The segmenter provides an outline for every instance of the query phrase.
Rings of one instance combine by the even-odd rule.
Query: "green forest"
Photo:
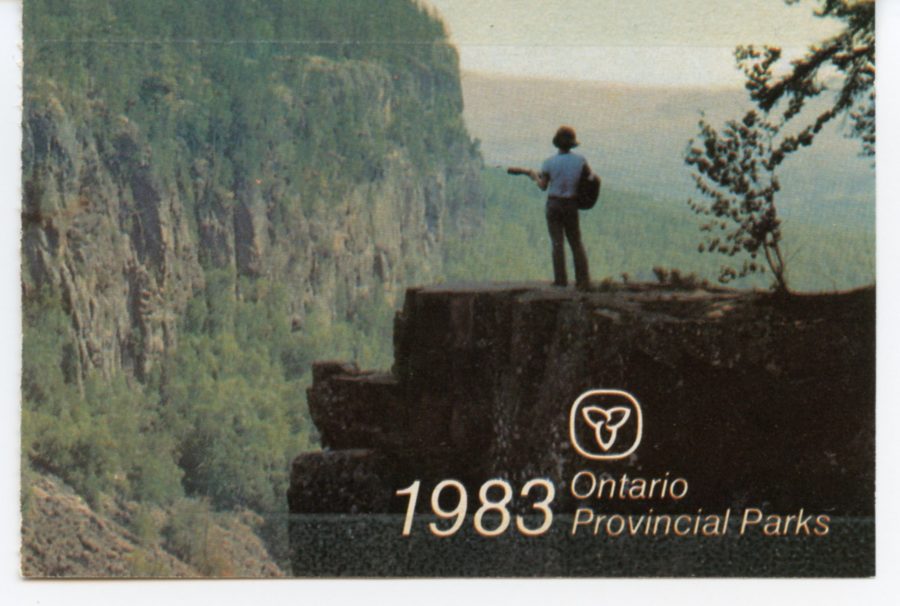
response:
[[[421,6],[406,0],[364,3],[347,0],[284,0],[135,3],[123,0],[30,0],[24,4],[25,110],[23,284],[22,462],[24,488],[34,471],[58,475],[96,508],[108,497],[127,499],[168,515],[135,517],[136,535],[166,542],[172,550],[209,575],[218,573],[189,548],[194,517],[247,509],[263,514],[262,536],[276,562],[286,558],[285,495],[291,457],[318,444],[305,404],[311,361],[326,358],[353,359],[366,366],[389,367],[393,308],[378,288],[355,306],[340,284],[331,300],[306,311],[302,330],[292,330],[292,294],[283,278],[249,274],[197,244],[203,288],[193,292],[176,323],[179,344],[147,374],[124,370],[112,376],[84,366],[69,293],[46,278],[46,269],[29,253],[37,247],[57,245],[61,228],[74,240],[81,226],[53,224],[69,204],[51,195],[57,177],[72,179],[78,158],[67,158],[60,146],[96,152],[102,165],[86,168],[90,181],[69,185],[72,197],[89,198],[98,175],[110,174],[113,184],[100,192],[112,198],[147,171],[179,200],[191,229],[232,214],[233,199],[264,179],[273,184],[262,191],[271,223],[281,226],[325,222],[348,191],[383,177],[386,159],[403,152],[420,172],[436,171],[435,164],[474,154],[460,114],[461,99],[454,51],[444,43],[444,26]],[[141,234],[141,212],[129,212],[119,227],[124,233]],[[407,276],[428,269],[412,258]],[[148,569],[139,558],[135,574],[166,572]],[[372,104],[371,91],[385,91],[386,100]],[[141,350],[143,334],[137,329],[133,350]],[[201,178],[213,184],[202,194],[196,184]],[[28,490],[23,490],[23,513],[29,515]],[[393,120],[378,114],[386,104]]]
[[[440,21],[417,3],[397,0],[375,3],[340,0],[159,1],[139,3],[122,0],[29,0],[24,3],[26,119],[57,121],[72,147],[93,147],[110,173],[123,184],[149,166],[181,202],[194,234],[202,223],[231,210],[228,202],[257,179],[275,183],[262,193],[273,225],[299,223],[350,210],[336,205],[354,189],[382,179],[389,159],[402,150],[421,175],[479,157],[464,127],[456,58]],[[198,246],[203,286],[192,292],[176,321],[178,345],[147,373],[123,371],[111,376],[84,366],[68,293],[41,278],[43,270],[23,255],[22,487],[35,472],[58,475],[96,508],[108,497],[127,499],[166,516],[137,515],[131,520],[136,536],[165,544],[208,575],[220,572],[205,550],[195,550],[192,520],[218,512],[253,510],[264,517],[259,532],[276,562],[286,562],[286,492],[291,457],[319,446],[305,405],[312,361],[326,359],[351,360],[366,368],[391,368],[393,315],[402,302],[377,288],[354,299],[341,284],[327,306],[310,308],[296,331],[291,286],[277,275],[251,275]],[[440,263],[428,268],[410,253],[404,260],[405,287],[420,281],[547,281],[552,273],[542,194],[530,181],[487,168],[470,180],[461,170],[446,188],[451,208],[432,211],[448,217],[467,201],[484,214],[466,228],[440,234]],[[595,209],[580,216],[594,282],[655,280],[654,268],[674,269],[714,282],[721,260],[697,253],[697,221],[683,202],[606,189]],[[874,283],[874,238],[868,223],[792,223],[789,216],[783,225],[791,285],[799,291],[844,289]],[[55,163],[60,174],[72,173],[61,151],[44,141],[40,129],[28,124],[23,156],[26,201],[24,249],[60,235],[28,218],[55,211],[44,171]],[[208,179],[226,194],[200,195],[192,168],[199,157],[209,164]],[[388,87],[388,112],[371,108],[368,92]],[[741,282],[737,286],[768,288],[766,275]],[[134,574],[166,574],[136,560]],[[122,219],[122,232],[137,229],[130,214]],[[23,515],[29,515],[28,490],[23,490]]]
[[[24,301],[22,438],[24,483],[31,468],[58,475],[96,507],[107,494],[153,506],[169,507],[191,516],[210,515],[212,511],[252,510],[265,515],[261,533],[276,560],[286,557],[285,496],[291,457],[317,446],[315,431],[306,411],[305,392],[311,381],[309,364],[316,359],[354,359],[367,366],[389,366],[393,310],[385,306],[372,306],[367,317],[339,324],[312,323],[313,329],[298,336],[282,329],[289,320],[278,308],[279,292],[264,293],[265,284],[255,283],[257,299],[243,302],[229,301],[228,276],[213,275],[206,293],[193,300],[183,319],[181,345],[155,375],[142,382],[123,374],[111,381],[93,375],[81,384],[67,377],[73,346],[69,320],[51,296]],[[186,533],[193,525],[173,515],[168,523],[173,529],[182,523]],[[139,531],[153,537],[172,529],[165,527]]]
[[[55,98],[65,107],[74,107],[82,119],[91,118],[111,143],[115,141],[118,116],[144,127],[142,134],[153,149],[153,165],[158,172],[185,172],[196,155],[215,159],[215,175],[224,182],[239,184],[261,174],[267,160],[275,159],[279,176],[295,185],[298,198],[311,201],[323,182],[337,188],[374,178],[392,145],[410,150],[412,158],[425,163],[465,136],[459,111],[461,102],[448,94],[449,102],[426,108],[426,100],[409,93],[395,95],[393,111],[410,119],[396,120],[386,133],[366,129],[366,98],[344,99],[337,105],[328,92],[339,85],[343,95],[363,94],[374,73],[392,79],[402,92],[429,71],[437,82],[458,82],[451,48],[438,43],[445,36],[442,23],[408,0],[391,0],[374,5],[346,0],[280,0],[185,2],[172,0],[140,4],[124,0],[30,0],[24,5],[25,43],[25,99],[39,105]],[[312,159],[335,153],[342,162],[322,165],[314,172]],[[303,116],[285,116],[285,106],[303,107]],[[205,201],[187,199],[196,215]],[[357,112],[340,111],[356,101]],[[388,43],[400,37],[409,43],[401,45]],[[429,120],[413,119],[428,110]],[[311,61],[322,68],[308,70]]]

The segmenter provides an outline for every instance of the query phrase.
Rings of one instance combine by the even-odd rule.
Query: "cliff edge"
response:
[[[874,483],[874,289],[779,299],[765,293],[712,290],[674,290],[663,286],[631,285],[586,294],[529,284],[442,286],[410,289],[395,322],[395,363],[391,373],[365,372],[337,362],[317,363],[308,402],[325,450],[298,456],[293,463],[289,500],[291,513],[402,512],[407,500],[393,494],[417,479],[428,485],[452,477],[473,490],[490,477],[506,478],[516,486],[536,476],[558,479],[556,508],[572,510],[573,498],[562,480],[585,468],[614,476],[683,477],[690,481],[689,495],[668,507],[691,511],[699,507],[767,506],[779,510],[818,508],[833,515],[872,515]],[[634,394],[643,410],[643,439],[637,451],[620,460],[597,462],[580,457],[569,439],[568,416],[573,402],[586,389],[615,388]],[[612,507],[625,510],[635,505],[622,500]]]

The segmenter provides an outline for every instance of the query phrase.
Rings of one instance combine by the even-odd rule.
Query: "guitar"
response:
[[[511,175],[522,175],[529,176],[533,180],[538,183],[539,177],[537,171],[530,169],[515,167],[507,167],[507,173]]]
[[[599,197],[602,181],[600,177],[588,169],[586,164],[585,169],[582,174],[578,184],[576,199],[580,210],[588,210],[594,207]],[[506,172],[511,175],[524,175],[529,177],[536,183],[540,183],[540,177],[537,171],[530,169],[515,167],[509,167]]]

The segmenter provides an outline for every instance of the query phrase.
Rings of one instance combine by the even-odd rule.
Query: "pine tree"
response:
[[[814,13],[820,18],[831,17],[844,21],[844,27],[837,35],[809,48],[805,56],[793,62],[791,71],[783,77],[775,77],[773,69],[781,58],[781,48],[742,46],[736,50],[737,61],[747,78],[746,87],[759,110],[769,113],[783,102],[782,119],[786,122],[798,116],[808,100],[818,96],[830,86],[838,90],[833,103],[793,137],[786,137],[778,149],[773,150],[774,158],[780,160],[801,146],[809,145],[825,124],[841,115],[849,115],[852,126],[852,134],[860,139],[863,153],[872,156],[875,152],[875,0],[820,0],[821,7]],[[833,79],[837,82],[838,87],[824,81]],[[784,0],[788,4],[796,4],[800,0]]]

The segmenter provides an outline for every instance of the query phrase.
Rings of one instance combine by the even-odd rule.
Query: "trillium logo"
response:
[[[633,453],[639,445],[642,437],[642,412],[637,399],[629,393],[621,390],[595,389],[581,394],[575,401],[570,409],[569,422],[570,441],[575,449],[581,456],[595,460],[613,460],[626,457]]]
[[[581,409],[582,418],[594,429],[596,441],[604,453],[615,443],[619,428],[627,421],[631,414],[630,409],[623,407],[616,407],[605,409],[598,406],[588,406]]]

